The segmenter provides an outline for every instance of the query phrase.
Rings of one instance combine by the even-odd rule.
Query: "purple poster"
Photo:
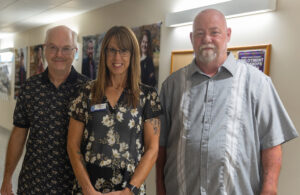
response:
[[[265,66],[265,51],[263,50],[254,50],[252,51],[240,51],[238,54],[238,59],[244,60],[244,61],[253,66],[257,68],[261,71],[264,72]]]

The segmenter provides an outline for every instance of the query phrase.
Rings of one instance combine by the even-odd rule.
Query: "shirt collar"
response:
[[[203,73],[199,68],[196,63],[196,59],[194,58],[192,62],[189,66],[188,73],[190,79],[191,77],[192,76],[196,73],[203,74]]]
[[[77,72],[73,66],[71,66],[71,70],[69,75],[68,76],[66,80],[66,83],[73,83],[77,80],[77,76],[78,76]]]
[[[233,76],[235,75],[237,68],[236,69],[237,64],[237,60],[235,59],[233,54],[230,52],[227,58],[222,66],[224,68]]]
[[[225,69],[232,75],[234,75],[236,72],[236,64],[237,62],[232,53],[230,52],[227,58],[223,64],[220,67],[218,71],[218,73],[221,69]],[[208,76],[206,74],[202,72],[198,66],[197,66],[195,58],[194,58],[192,62],[189,66],[189,77],[193,76],[196,72],[197,73]]]
[[[72,83],[76,81],[78,75],[77,72],[73,66],[71,66],[71,70],[65,82],[63,83]],[[42,73],[42,77],[45,83],[46,82],[51,82],[49,78],[48,71],[48,66],[45,71]]]

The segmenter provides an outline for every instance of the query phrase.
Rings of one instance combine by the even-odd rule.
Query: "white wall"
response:
[[[299,132],[300,126],[300,121],[296,120],[300,113],[300,91],[298,86],[300,82],[300,64],[298,58],[300,39],[299,40],[300,29],[299,20],[300,14],[299,10],[300,4],[299,0],[278,0],[277,12],[229,19],[228,26],[232,27],[232,38],[229,46],[242,46],[272,43],[270,75],[286,108]],[[123,0],[125,1],[100,9],[57,23],[17,34],[15,38],[15,48],[38,44],[43,42],[45,30],[51,26],[62,24],[70,25],[73,28],[78,30],[80,37],[79,41],[81,42],[81,36],[97,34],[107,31],[112,25],[125,25],[132,27],[163,21],[167,12],[172,12],[181,3],[187,0]],[[279,195],[298,195],[300,191],[300,156],[298,150],[300,147],[300,140],[297,139],[284,145],[283,163],[279,185]],[[168,28],[162,25],[159,82],[159,86],[169,73],[171,53],[172,50],[179,50],[192,49],[189,38],[190,26],[174,28]],[[0,101],[0,125],[7,128],[11,128],[13,110],[15,102],[11,99],[8,101]],[[155,194],[154,176],[153,171],[148,180],[148,191],[150,195]],[[81,54],[80,59],[75,63],[78,70],[80,70],[80,66]]]

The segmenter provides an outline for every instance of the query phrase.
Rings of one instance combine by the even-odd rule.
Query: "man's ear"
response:
[[[227,28],[227,42],[229,42],[231,38],[231,28]]]
[[[193,32],[190,32],[190,40],[193,45]]]

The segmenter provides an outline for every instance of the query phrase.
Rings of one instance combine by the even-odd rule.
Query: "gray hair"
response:
[[[46,31],[45,43],[47,43],[47,40],[48,42],[50,32],[57,29],[63,29],[68,31],[71,32],[72,36],[73,43],[76,48],[77,48],[77,37],[78,37],[77,33],[68,27],[64,25],[59,25],[61,26],[56,26],[51,28]]]

